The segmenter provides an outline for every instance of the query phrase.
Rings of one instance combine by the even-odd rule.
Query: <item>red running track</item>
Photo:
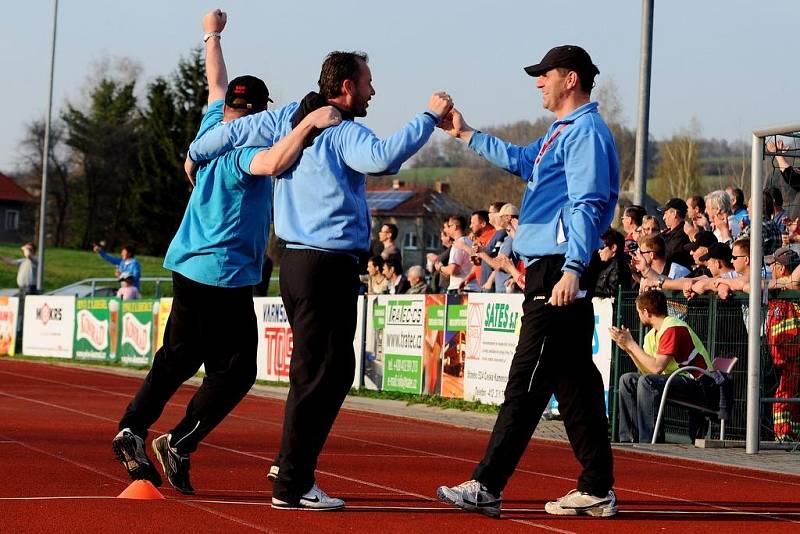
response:
[[[250,394],[192,456],[192,480],[198,494],[189,498],[162,486],[166,501],[134,501],[114,498],[130,483],[110,449],[118,419],[142,379],[93,369],[0,359],[0,369],[0,532],[111,532],[136,530],[187,533],[210,532],[403,532],[608,532],[800,532],[800,477],[720,467],[688,461],[677,461],[626,451],[615,451],[616,489],[620,503],[620,515],[609,519],[554,517],[543,512],[544,503],[573,489],[578,467],[567,444],[537,440],[531,443],[506,491],[502,518],[498,520],[456,510],[439,503],[434,496],[437,485],[458,483],[468,478],[486,444],[488,433],[434,423],[343,409],[319,461],[318,482],[329,494],[345,498],[348,508],[339,512],[297,512],[272,510],[266,472],[279,444],[283,402]],[[179,419],[194,387],[182,387],[152,431],[163,432]]]

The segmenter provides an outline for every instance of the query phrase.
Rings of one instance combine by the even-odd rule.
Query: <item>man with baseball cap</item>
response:
[[[172,271],[174,298],[162,346],[155,354],[152,367],[119,423],[111,448],[134,480],[147,479],[157,486],[161,484],[161,477],[146,453],[144,445],[148,432],[180,385],[205,365],[205,378],[188,405],[185,416],[171,430],[152,441],[152,447],[171,485],[183,494],[194,493],[189,476],[189,457],[208,433],[212,431],[248,392],[256,377],[257,324],[252,298],[252,286],[261,280],[261,269],[268,237],[272,199],[271,175],[278,175],[291,165],[300,153],[303,141],[313,128],[323,128],[339,122],[339,113],[329,106],[311,113],[288,136],[268,150],[257,147],[237,150],[193,168],[185,166],[197,180],[183,218],[167,252],[163,266]],[[198,137],[218,125],[265,109],[270,99],[265,83],[253,76],[242,76],[228,83],[220,42],[227,16],[218,9],[204,16],[208,109],[201,122]]]
[[[516,352],[511,365],[505,395],[484,458],[475,469],[470,480],[453,487],[441,486],[436,493],[440,499],[457,507],[495,517],[500,515],[502,492],[517,465],[553,392],[557,396],[574,453],[583,467],[576,490],[544,506],[549,514],[606,517],[616,515],[617,509],[603,383],[591,357],[594,322],[589,276],[583,276],[593,252],[600,247],[600,236],[612,223],[619,190],[619,167],[612,134],[589,97],[599,70],[585,50],[573,44],[551,49],[539,63],[525,68],[526,73],[536,78],[536,85],[542,92],[543,106],[557,117],[545,135],[527,146],[516,146],[471,128],[457,108],[439,126],[490,162],[520,177],[527,185],[523,196],[513,249],[526,263],[524,314]]]
[[[772,270],[772,278],[776,280],[789,277],[792,273],[800,264],[800,256],[794,249],[787,247],[781,247],[771,255],[765,256],[764,261]]]

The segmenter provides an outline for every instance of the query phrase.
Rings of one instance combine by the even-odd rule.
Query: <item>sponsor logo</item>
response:
[[[62,308],[54,308],[50,307],[46,302],[41,307],[36,309],[35,314],[37,319],[41,321],[44,326],[51,321],[62,321]]]
[[[469,303],[468,309],[466,347],[466,354],[467,358],[478,358],[481,343],[481,339],[483,327],[483,315],[484,303]]]
[[[517,322],[519,316],[519,312],[511,311],[510,306],[505,303],[486,303],[486,315],[483,327],[488,331],[515,333]]]
[[[293,346],[293,334],[291,328],[287,326],[285,327],[266,327],[264,330],[264,336],[266,359],[266,366],[268,375],[279,377],[288,377],[291,357]]]
[[[149,352],[151,348],[151,335],[152,323],[143,324],[132,314],[128,313],[123,316],[123,330],[121,343],[124,345],[126,343],[130,344],[139,355],[146,356]]]
[[[89,310],[80,310],[77,314],[77,325],[76,340],[86,340],[95,350],[102,351],[108,349],[108,332],[109,324],[107,320],[98,320]]]
[[[388,301],[387,323],[394,325],[422,325],[424,316],[423,303],[420,301]]]

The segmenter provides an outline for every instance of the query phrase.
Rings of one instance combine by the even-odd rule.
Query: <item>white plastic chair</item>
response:
[[[654,430],[651,444],[656,444],[656,441],[662,421],[664,408],[668,400],[668,394],[669,388],[674,378],[680,374],[692,371],[697,371],[702,373],[712,379],[715,383],[717,387],[721,389],[722,383],[718,381],[718,373],[722,373],[722,375],[729,375],[739,358],[730,358],[718,357],[713,360],[712,364],[713,370],[702,369],[694,366],[689,366],[680,368],[671,375],[665,384]],[[713,410],[707,406],[672,399],[672,403],[710,415],[716,416],[720,421],[720,440],[724,440],[725,426],[726,418],[719,408]]]

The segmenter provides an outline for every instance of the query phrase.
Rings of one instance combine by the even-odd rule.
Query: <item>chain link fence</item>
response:
[[[800,435],[800,292],[784,292],[768,301],[767,305],[762,307],[761,337],[760,440],[765,441],[780,441],[797,442]],[[733,370],[733,401],[730,420],[726,424],[726,440],[744,440],[746,429],[747,352],[748,348],[747,320],[749,312],[748,295],[739,293],[726,300],[701,295],[688,301],[680,292],[667,292],[669,314],[684,320],[697,333],[712,357],[735,357],[739,359]],[[640,323],[635,305],[636,292],[621,292],[615,304],[615,324],[628,327],[641,344],[647,331]],[[637,370],[630,357],[614,346],[610,390],[613,394],[611,406],[612,429],[614,440],[618,438],[618,381],[622,374]],[[667,442],[688,442],[688,410],[668,404],[665,413],[664,426]],[[719,437],[719,422],[711,421],[711,437]]]

